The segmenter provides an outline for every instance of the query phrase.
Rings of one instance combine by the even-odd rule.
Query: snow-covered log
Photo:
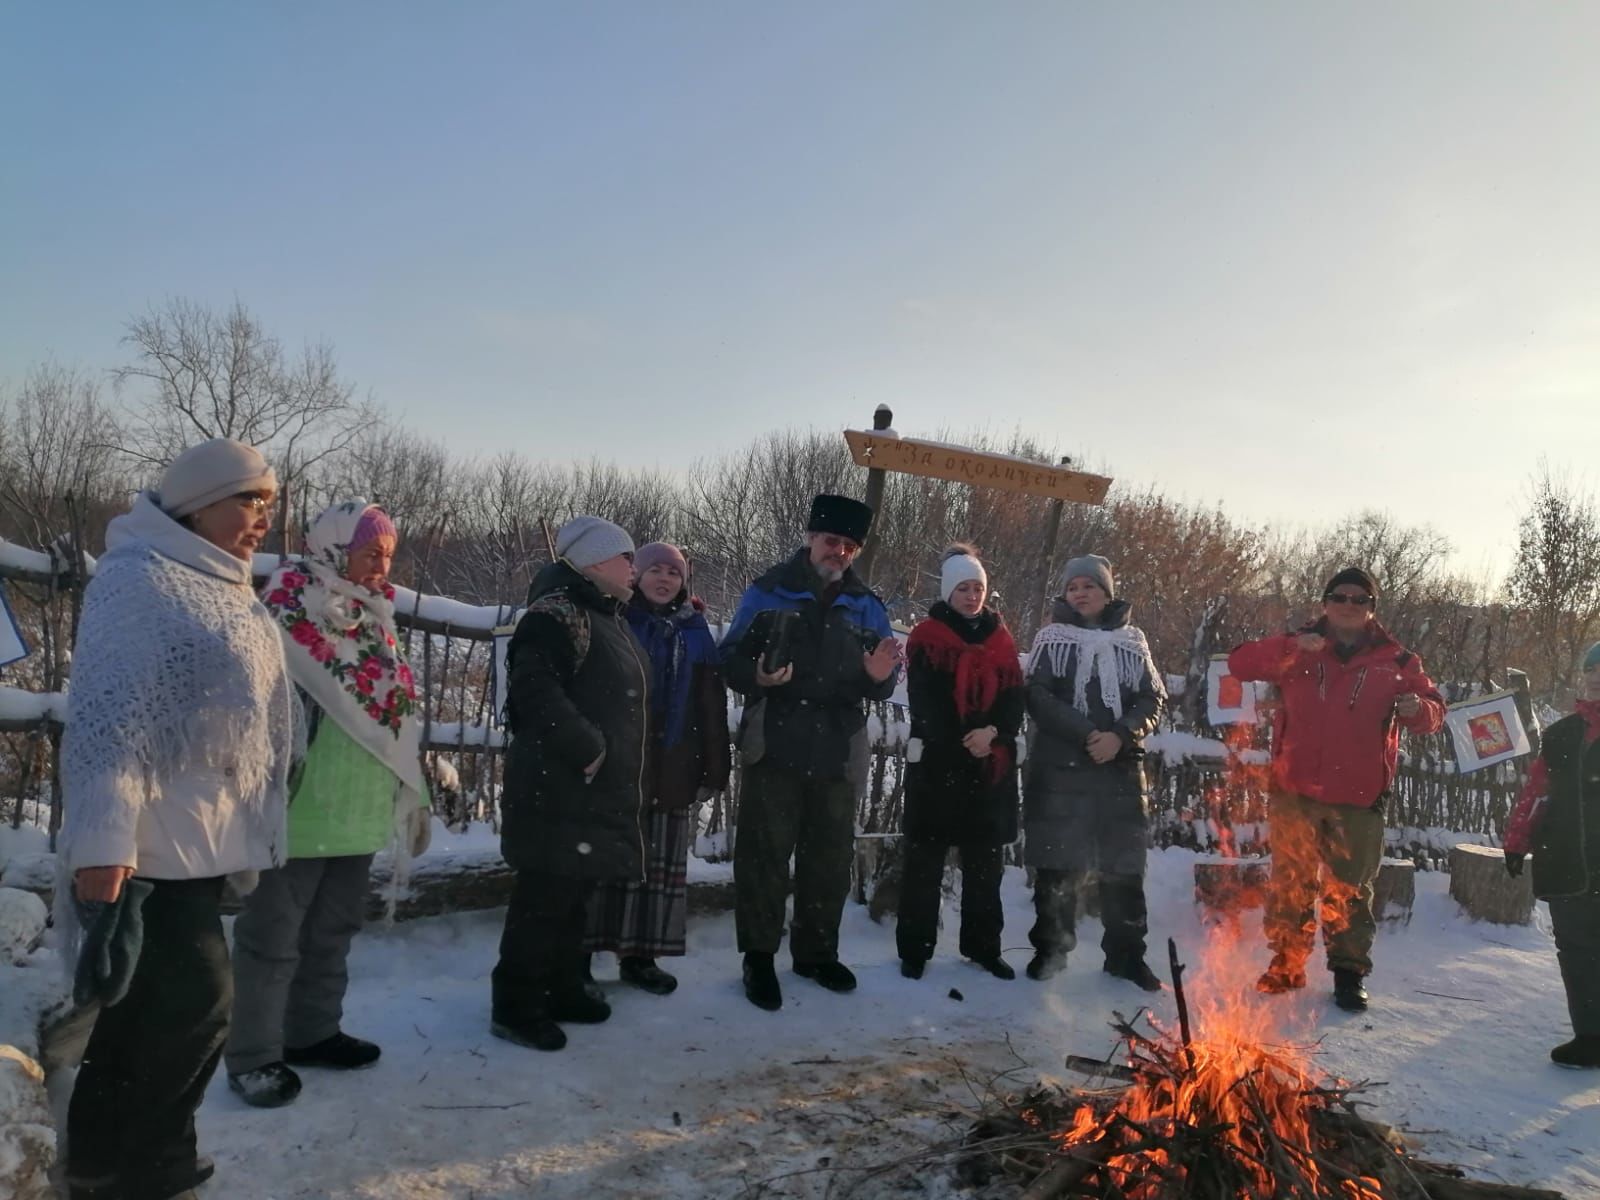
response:
[[[52,1200],[58,1194],[48,1176],[55,1159],[56,1139],[50,1107],[44,1085],[44,1074],[38,1063],[21,1049],[12,1045],[0,1044],[0,1194],[15,1200]]]
[[[1501,924],[1527,925],[1531,920],[1535,900],[1528,871],[1515,878],[1505,871],[1503,852],[1498,848],[1469,844],[1458,844],[1451,849],[1449,856],[1450,895],[1475,919]]]

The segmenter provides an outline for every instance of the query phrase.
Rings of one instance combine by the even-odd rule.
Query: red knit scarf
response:
[[[1003,690],[1022,687],[1024,680],[1017,650],[1008,627],[1002,622],[981,642],[969,643],[945,622],[935,618],[928,618],[915,625],[908,640],[908,653],[922,655],[933,669],[954,675],[954,700],[957,712],[964,724],[991,711]],[[990,783],[999,780],[1011,766],[1014,751],[1009,747],[994,745],[986,763]]]

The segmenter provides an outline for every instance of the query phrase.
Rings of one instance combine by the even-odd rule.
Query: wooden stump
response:
[[[1451,849],[1449,857],[1450,893],[1472,918],[1495,923],[1525,925],[1530,923],[1535,901],[1528,872],[1514,878],[1505,871],[1503,852],[1498,848],[1469,844],[1458,844]]]
[[[1377,919],[1404,923],[1409,921],[1415,900],[1415,864],[1409,859],[1384,858],[1374,885],[1373,913]]]

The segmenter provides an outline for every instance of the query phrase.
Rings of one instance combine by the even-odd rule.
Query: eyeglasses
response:
[[[818,536],[825,547],[831,550],[837,550],[852,556],[858,554],[861,549],[860,544],[851,539],[831,534],[822,534]]]
[[[1325,604],[1347,605],[1354,605],[1360,607],[1364,607],[1374,603],[1371,595],[1338,593],[1324,594],[1323,600]]]
[[[270,497],[258,493],[246,492],[240,492],[234,497],[242,506],[257,515],[264,515],[270,511],[272,501]]]

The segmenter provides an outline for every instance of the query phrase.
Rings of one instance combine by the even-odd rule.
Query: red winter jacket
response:
[[[1543,817],[1550,789],[1548,767],[1542,753],[1533,759],[1526,782],[1517,802],[1507,820],[1503,838],[1503,850],[1509,854],[1526,854],[1532,850],[1539,825]],[[1574,710],[1583,717],[1585,725],[1583,743],[1585,750],[1600,737],[1600,701],[1578,701]]]
[[[1303,630],[1240,645],[1229,654],[1229,672],[1239,679],[1267,681],[1277,686],[1282,698],[1274,723],[1274,777],[1278,787],[1328,804],[1367,808],[1374,806],[1391,785],[1397,764],[1399,726],[1420,734],[1437,731],[1443,723],[1445,704],[1418,657],[1400,646],[1375,620],[1370,626],[1371,642],[1345,662],[1338,657],[1324,619]],[[1418,696],[1422,704],[1416,716],[1401,719],[1394,711],[1396,698],[1409,692]],[[1320,652],[1302,651],[1298,638],[1311,632],[1328,638]]]

